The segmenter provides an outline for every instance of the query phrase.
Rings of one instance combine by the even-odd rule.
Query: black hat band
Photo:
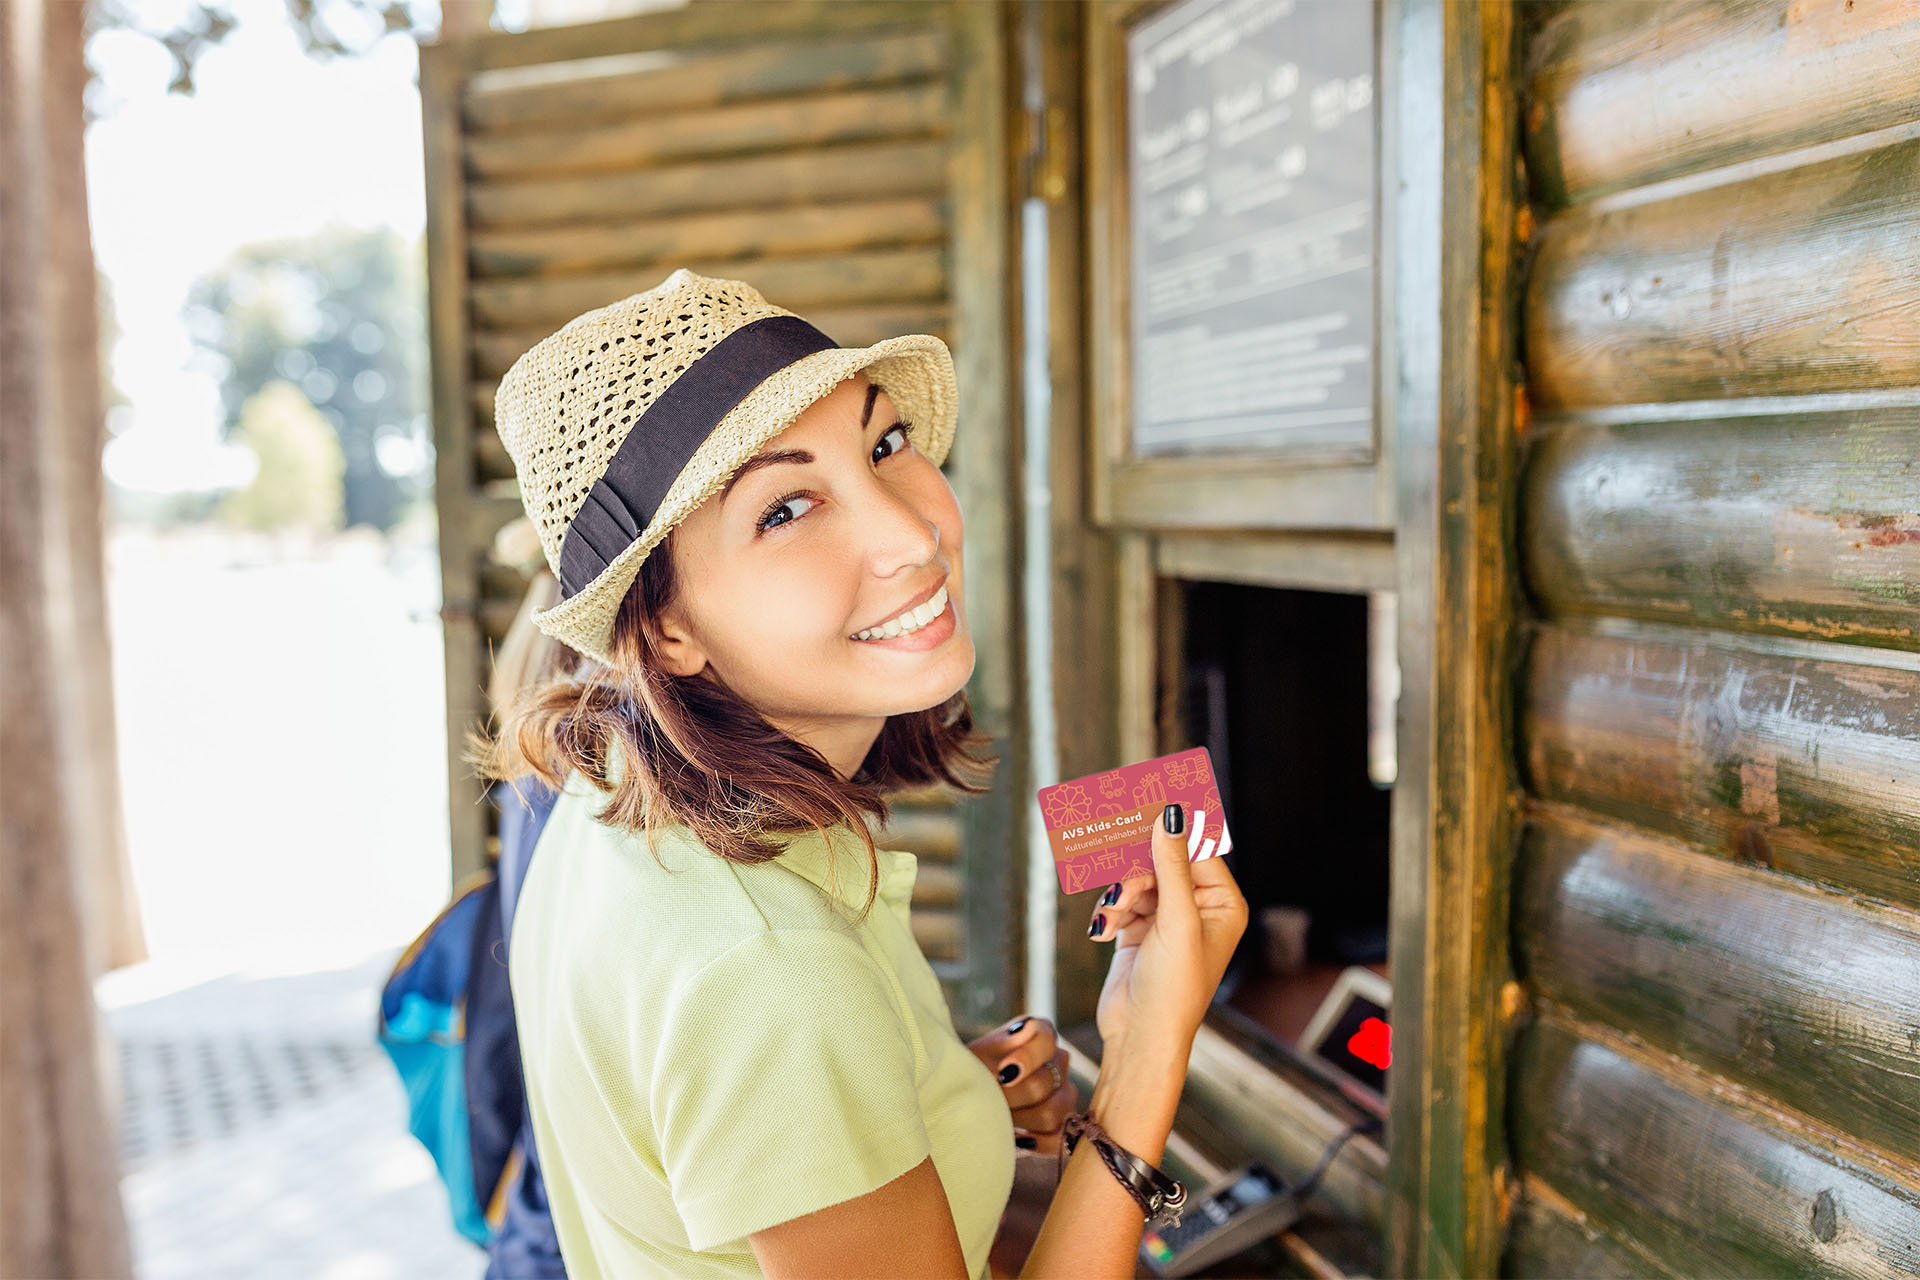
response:
[[[571,597],[590,583],[640,537],[686,464],[723,418],[770,376],[805,357],[840,345],[799,316],[779,315],[753,321],[733,331],[680,373],[634,424],[568,526],[561,548],[560,578],[563,598]]]

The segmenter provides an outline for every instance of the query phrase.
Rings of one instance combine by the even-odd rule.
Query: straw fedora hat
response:
[[[496,428],[516,467],[523,502],[563,593],[557,605],[532,615],[537,628],[604,664],[610,664],[614,619],[646,556],[772,438],[847,377],[864,372],[917,428],[920,451],[938,466],[947,455],[956,424],[957,388],[950,351],[933,335],[894,336],[868,347],[844,348],[795,313],[770,304],[745,282],[702,276],[682,268],[655,287],[579,316],[523,354],[503,376],[494,400]]]

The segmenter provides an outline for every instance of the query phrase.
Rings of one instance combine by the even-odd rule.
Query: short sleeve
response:
[[[651,1104],[664,1168],[692,1249],[710,1248],[874,1190],[910,1170],[930,1155],[931,1145],[920,1109],[914,1048],[885,971],[854,938],[828,929],[776,929],[749,936],[709,963],[671,1000],[651,1083]]]

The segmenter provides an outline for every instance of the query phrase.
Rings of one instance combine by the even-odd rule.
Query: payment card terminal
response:
[[[1292,1226],[1302,1214],[1297,1199],[1282,1179],[1257,1161],[1232,1171],[1213,1184],[1183,1214],[1179,1226],[1155,1225],[1144,1233],[1139,1256],[1157,1276],[1182,1277],[1246,1249]]]

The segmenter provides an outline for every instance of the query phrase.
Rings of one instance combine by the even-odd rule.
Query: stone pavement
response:
[[[407,1132],[405,1092],[374,1037],[377,990],[401,948],[445,902],[449,880],[447,762],[437,563],[430,537],[349,533],[300,554],[281,554],[271,543],[208,527],[156,535],[117,530],[109,548],[115,682],[129,851],[153,961],[106,975],[95,985],[106,1027],[105,1069],[118,1078],[123,1186],[138,1275],[153,1280],[463,1280],[483,1273],[483,1255],[456,1234],[432,1160]]]
[[[136,1275],[151,1280],[465,1280],[484,1271],[483,1254],[455,1233],[431,1158],[406,1131],[406,1096],[386,1056],[372,1038],[376,992],[395,955],[389,948],[347,968],[277,975],[224,975],[194,981],[150,964],[110,975],[100,983],[101,1003],[117,1052],[121,1092],[122,1187],[133,1239]]]

